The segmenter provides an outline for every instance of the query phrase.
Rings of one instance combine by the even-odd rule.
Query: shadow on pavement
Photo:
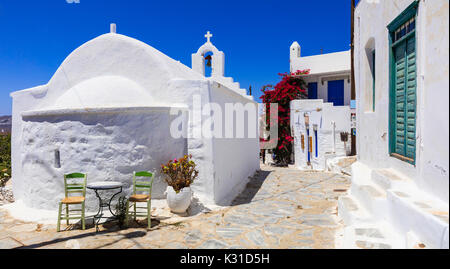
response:
[[[93,228],[93,231],[89,231],[85,232],[80,229],[81,234],[72,235],[72,236],[56,238],[52,240],[29,245],[18,247],[15,249],[32,249],[44,247],[59,243],[64,242],[71,240],[78,240],[89,237],[94,237],[100,235],[106,235],[116,233],[116,235],[121,237],[114,241],[98,247],[97,248],[105,247],[116,243],[124,239],[128,239],[133,241],[137,247],[142,247],[133,239],[142,237],[146,235],[149,230],[145,231],[135,231],[126,232],[126,229],[119,229],[117,222],[110,222],[102,225],[105,230],[102,230],[96,233],[95,230],[94,225],[90,225],[86,228]],[[138,228],[146,228],[147,220],[130,221],[129,229]],[[156,219],[152,219],[152,230],[156,228],[157,229],[160,224],[160,221]],[[72,231],[80,227],[79,223],[74,225],[70,225],[65,231]],[[64,236],[64,230],[59,233]],[[117,232],[122,231],[122,234]]]
[[[273,172],[271,171],[260,170],[257,175],[256,175],[250,179],[245,188],[233,201],[230,206],[234,206],[243,204],[247,204],[251,202],[260,189],[267,177]]]

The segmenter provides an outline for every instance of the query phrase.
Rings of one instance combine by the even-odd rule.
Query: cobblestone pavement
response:
[[[49,225],[23,222],[12,219],[0,205],[0,248],[197,248],[335,248],[335,232],[342,226],[337,216],[337,198],[346,192],[350,185],[350,178],[344,175],[321,172],[304,172],[288,168],[279,168],[262,166],[260,171],[251,180],[244,191],[236,198],[231,206],[206,213],[202,213],[191,217],[165,218],[154,214],[151,230],[145,228],[146,219],[140,220],[130,228],[121,230],[113,223],[103,225],[97,234],[92,224],[84,231],[80,230],[78,225],[70,226],[64,231],[56,233],[56,225]]]

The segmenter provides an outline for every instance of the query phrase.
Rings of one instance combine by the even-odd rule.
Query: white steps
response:
[[[345,224],[360,223],[369,223],[373,221],[373,219],[364,208],[361,208],[359,204],[349,195],[341,196],[338,201],[338,216],[343,219]]]
[[[411,180],[393,169],[373,169],[371,175],[372,181],[380,187],[385,190],[392,189],[410,189],[410,186],[412,186],[415,184]]]
[[[365,248],[381,248],[389,246],[395,248],[415,247],[420,248],[449,248],[449,233],[448,204],[430,196],[417,188],[412,180],[392,169],[371,169],[362,163],[358,162],[352,165],[352,184],[349,195],[340,197],[338,204],[338,215],[343,219],[346,226],[344,234],[345,242],[351,241],[353,245],[347,243],[346,247]],[[369,229],[364,231],[370,235],[370,231],[382,230],[385,234],[384,241],[371,238],[364,240],[357,239],[362,230],[357,229]]]
[[[356,224],[351,226],[347,226],[344,230],[343,235],[344,240],[341,244],[341,248],[350,249],[390,249],[405,248],[405,244],[402,240],[398,240],[398,237],[388,224],[383,222],[369,224],[369,223],[360,224]]]
[[[388,190],[387,193],[388,194],[387,199],[391,208],[391,214],[390,218],[395,228],[400,231],[404,232],[413,231],[424,243],[424,244],[433,248],[449,248],[448,237],[449,222],[448,215],[448,207],[443,206],[437,201],[433,201],[426,198],[425,194],[419,193],[412,195],[404,192],[392,190]]]
[[[387,195],[386,190],[377,185],[366,176],[360,175],[356,177],[352,175],[352,181],[351,185],[350,192],[354,199],[360,203],[374,219],[379,220],[386,220],[387,205],[387,201],[386,199]],[[351,167],[357,166],[360,164],[356,163]],[[354,174],[359,174],[356,170]],[[354,168],[352,172],[355,170]]]

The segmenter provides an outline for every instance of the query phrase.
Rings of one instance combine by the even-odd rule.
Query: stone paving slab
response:
[[[0,239],[0,249],[8,249],[15,248],[23,246],[21,243],[14,239],[10,237],[5,237],[7,238]]]
[[[123,249],[160,248],[176,249],[195,248],[335,248],[335,232],[343,226],[337,216],[337,199],[346,192],[350,185],[350,177],[343,175],[324,172],[309,172],[286,168],[270,167],[262,165],[260,171],[251,179],[246,188],[233,202],[231,206],[189,217],[179,216],[175,218],[157,211],[153,211],[152,228],[146,229],[146,219],[140,219],[129,228],[120,230],[115,223],[104,224],[97,234],[93,225],[88,222],[87,229],[83,232],[78,225],[62,226],[63,232],[56,233],[56,225],[43,225],[35,223],[27,223],[13,219],[0,207],[0,248],[119,248]]]

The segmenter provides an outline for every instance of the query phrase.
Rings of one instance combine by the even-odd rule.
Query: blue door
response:
[[[308,83],[308,99],[317,99],[317,82],[312,82],[314,83]]]
[[[336,80],[332,81],[328,81],[328,102],[332,102],[334,106],[340,106],[344,105],[344,80]]]

